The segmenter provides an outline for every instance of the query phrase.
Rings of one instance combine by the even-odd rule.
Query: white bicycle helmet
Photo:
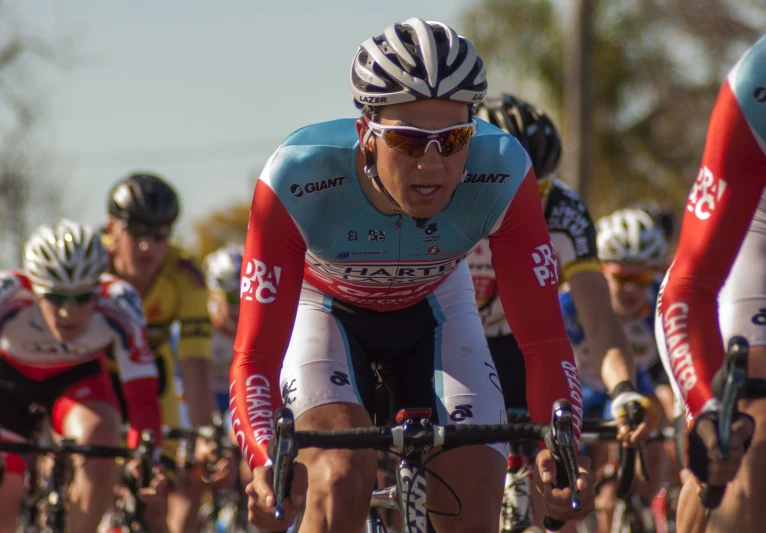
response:
[[[73,292],[98,285],[101,276],[108,269],[109,257],[99,235],[86,225],[77,223],[67,219],[62,219],[53,225],[42,225],[32,234],[25,244],[24,251],[24,268],[38,292]]]
[[[210,290],[226,292],[238,292],[240,288],[240,275],[244,250],[244,246],[228,243],[208,255],[204,260],[204,266],[208,288]]]
[[[362,43],[353,60],[350,77],[350,87],[357,108],[391,105],[419,100],[442,99],[477,104],[483,100],[487,90],[486,73],[484,64],[471,41],[459,35],[451,28],[439,22],[427,22],[417,18],[412,18],[390,25],[385,29],[383,34],[368,39]]]
[[[640,209],[626,208],[617,211],[606,217],[599,219],[596,225],[597,231],[597,247],[599,259],[604,262],[626,262],[651,265],[662,265],[666,260],[667,245],[662,228],[655,224],[653,217],[648,213]]]

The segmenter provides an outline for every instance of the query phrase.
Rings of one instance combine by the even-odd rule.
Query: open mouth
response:
[[[431,198],[436,195],[437,191],[442,187],[439,185],[413,185],[412,188],[422,197],[427,198]]]

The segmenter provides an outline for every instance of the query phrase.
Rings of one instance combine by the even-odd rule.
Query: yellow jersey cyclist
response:
[[[24,245],[24,271],[0,271],[0,423],[2,440],[34,439],[41,418],[29,412],[33,404],[42,407],[56,433],[74,439],[80,444],[118,445],[120,440],[121,410],[104,362],[107,354],[117,362],[119,381],[124,391],[131,430],[127,444],[136,446],[140,429],[159,431],[160,413],[156,398],[157,372],[147,341],[143,314],[136,291],[125,282],[107,274],[108,256],[97,233],[86,226],[64,219],[54,224],[40,226]],[[71,487],[69,515],[72,532],[95,533],[102,515],[112,500],[112,489],[119,473],[113,459],[89,459],[74,458],[75,472]],[[10,453],[7,457],[8,469],[0,490],[0,532],[16,531],[16,521],[25,489],[26,458]]]
[[[210,423],[212,411],[210,333],[211,327],[207,307],[207,291],[203,272],[195,259],[179,247],[169,242],[173,226],[179,214],[178,196],[172,186],[158,176],[147,173],[134,173],[118,181],[108,195],[108,220],[105,239],[110,258],[110,272],[132,284],[139,291],[146,317],[151,349],[155,356],[160,380],[159,393],[163,424],[176,427],[180,425],[178,398],[174,380],[174,355],[169,343],[171,325],[177,320],[180,325],[180,337],[178,343],[178,360],[191,425],[196,427]],[[179,482],[169,501],[169,525],[173,531],[186,531],[193,527],[203,487],[199,475],[188,477],[188,482]],[[172,454],[176,451],[169,442],[164,448]],[[206,449],[200,445],[200,455]]]

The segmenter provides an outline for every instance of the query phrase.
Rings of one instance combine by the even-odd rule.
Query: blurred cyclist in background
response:
[[[623,328],[612,309],[608,290],[597,254],[596,231],[586,207],[577,193],[556,179],[557,171],[561,156],[561,140],[553,122],[542,110],[512,95],[504,94],[499,98],[487,98],[478,108],[477,115],[517,138],[529,155],[537,178],[537,184],[548,230],[558,260],[559,282],[567,284],[584,331],[588,336],[590,348],[588,362],[598,380],[621,406],[627,398],[635,398],[635,372],[632,354]],[[525,362],[501,304],[488,241],[483,239],[468,258],[483,326],[504,394],[506,409],[526,411],[528,394],[525,385]],[[631,442],[646,439],[656,426],[656,418],[650,408],[644,421],[636,430],[630,430],[625,417],[621,417],[621,438]],[[539,503],[535,500],[534,520],[542,526]],[[511,482],[517,491],[526,481],[522,478]],[[475,177],[469,175],[468,180],[482,180],[481,176]],[[521,518],[519,523],[523,525],[529,518]],[[642,398],[644,404],[649,405],[648,399]],[[522,508],[521,515],[527,514]]]
[[[123,390],[130,426],[128,445],[135,448],[141,430],[150,429],[160,436],[160,412],[156,397],[157,371],[146,338],[145,320],[137,292],[129,284],[105,273],[108,265],[108,255],[98,235],[87,226],[63,219],[54,224],[40,226],[27,241],[24,248],[24,271],[0,271],[0,420],[3,440],[33,440],[37,435],[42,416],[48,416],[56,433],[75,440],[78,444],[119,445],[122,415],[104,360],[108,353],[116,363],[118,382]],[[74,456],[74,478],[71,485],[69,514],[71,531],[87,533],[94,532],[112,499],[111,487],[118,481],[118,470],[113,459],[87,459]],[[0,491],[0,532],[15,532],[21,502],[25,492],[26,456],[7,454],[8,469]],[[43,408],[42,415],[31,413],[33,404]]]
[[[108,200],[108,218],[105,240],[110,256],[110,271],[135,286],[141,296],[148,327],[150,345],[155,356],[160,379],[159,396],[162,408],[163,424],[175,427],[180,425],[178,397],[173,378],[175,363],[169,341],[171,324],[177,320],[180,324],[180,338],[178,344],[179,362],[191,426],[210,424],[212,415],[210,321],[207,310],[207,291],[203,272],[195,259],[179,247],[169,242],[179,211],[178,197],[173,187],[157,175],[146,173],[134,173],[118,181],[110,192]],[[169,525],[172,532],[194,531],[199,501],[203,488],[200,469],[193,469],[179,481],[169,499]],[[200,441],[196,459],[201,462],[206,460],[207,445]],[[169,443],[165,447],[169,453],[175,453],[175,447]]]

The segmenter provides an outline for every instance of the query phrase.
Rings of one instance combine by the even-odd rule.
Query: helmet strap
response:
[[[372,153],[363,148],[363,152],[365,156],[365,162],[364,171],[367,177],[373,181],[378,188],[390,202],[392,202],[397,209],[402,210],[400,205],[390,194],[380,180],[375,162]],[[368,140],[371,133],[369,128],[363,139],[363,146],[366,146]]]

